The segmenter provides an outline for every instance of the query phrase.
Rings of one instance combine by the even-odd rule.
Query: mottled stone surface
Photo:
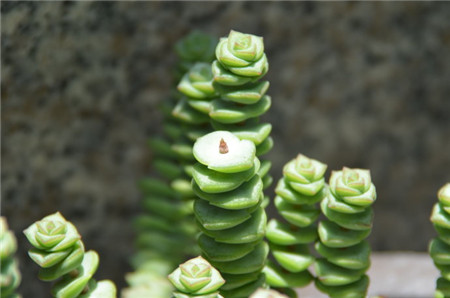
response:
[[[428,219],[438,188],[450,179],[450,4],[445,2],[381,3],[219,2],[48,2],[33,3],[1,2],[2,88],[2,210],[19,239],[22,268],[27,268],[23,284],[30,284],[37,269],[25,255],[26,243],[20,232],[33,221],[58,210],[77,225],[88,248],[97,249],[101,254],[100,278],[110,277],[122,285],[133,238],[130,217],[137,212],[140,195],[135,185],[138,179],[148,174],[152,156],[146,145],[146,138],[160,132],[161,117],[156,108],[169,94],[175,57],[172,50],[175,42],[193,29],[200,29],[217,36],[224,36],[232,29],[264,36],[270,67],[268,75],[273,105],[266,118],[273,123],[274,150],[267,156],[273,161],[272,175],[278,180],[282,165],[300,152],[327,163],[330,171],[344,166],[370,168],[378,193],[375,224],[370,240],[376,250],[425,250],[434,232]],[[33,297],[46,297],[44,282],[33,286]],[[30,287],[21,286],[25,297],[30,297]]]

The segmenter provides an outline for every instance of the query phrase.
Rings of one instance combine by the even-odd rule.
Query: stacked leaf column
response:
[[[435,204],[430,219],[433,224],[439,236],[431,241],[429,247],[429,252],[433,260],[435,265],[439,270],[442,276],[437,280],[436,287],[435,297],[438,298],[450,297],[450,183],[446,183],[438,192],[438,203]]]
[[[368,286],[368,278],[365,274],[370,265],[370,247],[365,238],[370,235],[373,219],[373,212],[371,205],[376,199],[376,191],[371,179],[369,170],[345,168],[341,171],[333,171],[330,178],[328,195],[321,201],[321,209],[327,220],[321,221],[318,228],[320,242],[316,242],[316,250],[323,257],[316,260],[315,269],[317,276],[316,287],[331,297],[365,297]]]
[[[194,114],[188,105],[184,96],[174,89],[173,95],[162,102],[163,122],[163,137],[152,137],[149,142],[154,155],[153,166],[159,177],[147,178],[140,181],[139,185],[144,195],[143,206],[145,213],[135,219],[135,225],[138,232],[137,239],[138,252],[133,259],[133,264],[137,271],[127,274],[126,278],[131,287],[123,291],[123,296],[128,297],[144,296],[150,294],[154,297],[167,297],[172,292],[172,288],[166,277],[169,272],[188,254],[197,254],[195,242],[196,227],[193,223],[192,202],[193,195],[190,182],[191,168],[194,161],[192,153],[192,143],[200,135],[204,134],[204,125],[209,126],[209,120],[207,116],[198,117],[198,112]],[[195,30],[177,43],[175,48],[178,58],[177,67],[174,76],[177,82],[197,61],[211,62],[214,58],[214,51],[217,40],[210,36]]]
[[[217,131],[199,138],[194,145],[194,155],[198,163],[194,165],[193,176],[193,188],[199,199],[195,200],[194,209],[195,215],[202,233],[198,240],[199,245],[205,258],[216,268],[220,271],[227,283],[221,288],[221,294],[225,297],[249,297],[264,281],[264,274],[261,273],[268,253],[268,245],[262,241],[264,236],[266,223],[266,214],[261,204],[263,200],[263,183],[258,173],[260,166],[259,159],[255,156],[256,150],[253,142],[246,140],[241,140],[230,132],[224,131]]]
[[[277,263],[271,263],[264,269],[268,285],[272,287],[281,288],[286,292],[290,292],[287,288],[304,287],[314,279],[307,269],[316,260],[311,254],[308,244],[314,243],[317,238],[317,227],[315,223],[320,213],[319,209],[314,205],[325,197],[327,192],[324,177],[327,166],[320,162],[299,154],[298,157],[285,165],[283,171],[283,177],[279,182],[275,190],[277,195],[274,202],[279,213],[287,222],[274,219],[269,222],[266,236],[269,241],[272,254]]]
[[[222,38],[216,48],[216,60],[212,65],[212,73],[214,81],[214,92],[218,92],[218,97],[206,104],[197,106],[208,107],[212,125],[218,134],[227,137],[216,141],[211,150],[225,149],[235,153],[224,152],[219,154],[218,159],[234,155],[240,147],[233,147],[236,139],[253,146],[250,162],[235,169],[216,168],[202,158],[201,143],[214,137],[208,135],[198,140],[194,147],[194,155],[199,163],[195,165],[193,173],[194,192],[202,199],[195,201],[194,212],[203,233],[199,239],[199,244],[205,256],[222,274],[227,282],[222,288],[221,293],[226,297],[248,297],[264,280],[264,276],[261,272],[268,252],[267,244],[261,241],[264,235],[266,219],[264,208],[268,202],[261,191],[270,185],[272,179],[268,174],[270,162],[266,161],[260,162],[256,156],[260,156],[268,152],[274,143],[270,137],[271,124],[259,122],[259,117],[267,111],[271,104],[271,98],[266,93],[269,85],[267,81],[258,81],[267,73],[268,65],[262,38],[252,35],[231,31],[228,37]],[[183,80],[179,87],[183,87]]]
[[[209,115],[212,120],[212,124],[215,130],[225,130],[233,133],[240,138],[252,141],[256,147],[256,153],[258,157],[267,153],[273,147],[273,140],[269,135],[272,128],[271,123],[261,123],[259,119],[271,106],[271,97],[265,94],[269,86],[269,82],[260,80],[268,72],[269,66],[264,49],[263,37],[237,32],[232,30],[227,38],[221,38],[216,48],[216,59],[212,65],[212,71],[214,76],[215,88],[221,96],[212,101]],[[262,177],[265,189],[271,184],[272,179],[268,172],[271,166],[270,162],[265,160],[261,164],[259,175]]]

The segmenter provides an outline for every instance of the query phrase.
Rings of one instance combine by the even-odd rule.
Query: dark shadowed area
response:
[[[426,251],[429,240],[436,235],[428,219],[438,191],[450,178],[450,4],[443,2],[354,3],[270,2],[40,2],[1,2],[1,80],[2,118],[1,173],[2,215],[6,216],[19,241],[19,257],[23,278],[20,290],[24,297],[48,297],[48,284],[36,280],[37,267],[26,255],[28,244],[21,231],[35,221],[58,210],[78,227],[87,248],[99,251],[101,259],[98,277],[114,279],[120,288],[124,286],[123,274],[131,270],[127,260],[133,249],[133,231],[130,220],[139,210],[140,195],[135,182],[151,172],[152,153],[146,143],[149,136],[161,133],[161,115],[156,107],[170,95],[175,57],[174,43],[195,28],[216,36],[226,36],[231,29],[263,36],[270,67],[268,76],[273,105],[264,118],[273,124],[274,148],[267,158],[273,161],[271,173],[277,181],[283,165],[300,152],[328,164],[327,175],[345,166],[370,169],[377,189],[374,229],[369,239],[375,251],[400,250]]]

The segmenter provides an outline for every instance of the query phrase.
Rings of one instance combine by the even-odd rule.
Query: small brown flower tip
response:
[[[229,152],[229,150],[227,144],[223,139],[223,138],[220,140],[219,151],[221,154],[225,154]]]

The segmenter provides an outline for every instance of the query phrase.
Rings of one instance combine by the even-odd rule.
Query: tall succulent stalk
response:
[[[214,267],[218,269],[227,282],[221,289],[221,294],[225,297],[247,297],[263,284],[265,275],[261,273],[268,253],[268,245],[263,241],[266,223],[266,215],[262,206],[263,196],[263,183],[258,173],[260,169],[260,160],[255,156],[256,150],[253,142],[246,140],[241,140],[230,132],[224,131],[216,131],[199,138],[194,145],[193,152],[197,162],[193,169],[193,190],[199,198],[195,201],[194,208],[195,215],[201,232],[198,242],[204,256]]]
[[[143,179],[139,184],[141,189],[145,196],[143,203],[144,214],[136,218],[135,225],[138,232],[137,241],[138,251],[133,260],[135,272],[127,274],[126,278],[131,287],[123,291],[123,295],[127,297],[145,296],[151,293],[152,297],[167,297],[173,289],[166,279],[167,274],[189,254],[197,254],[195,239],[196,228],[193,222],[192,199],[193,195],[190,183],[190,169],[194,159],[192,155],[192,144],[195,139],[205,132],[198,133],[196,116],[184,111],[189,108],[185,99],[175,89],[171,97],[163,101],[162,110],[164,116],[163,125],[163,136],[150,138],[149,144],[154,155],[153,167],[157,173],[157,177]],[[214,50],[217,40],[210,36],[198,31],[194,31],[176,44],[175,49],[179,59],[174,75],[176,82],[198,61],[211,62],[214,57]],[[202,126],[208,121],[200,121]]]
[[[18,267],[18,263],[14,256],[17,249],[17,242],[13,232],[8,229],[7,221],[5,217],[0,217],[0,260],[1,264],[0,283],[0,292],[2,297],[7,298],[17,298],[21,297],[16,293],[17,288],[20,284],[21,278],[20,272]]]
[[[446,183],[438,192],[438,202],[434,205],[430,220],[433,224],[438,234],[438,236],[431,241],[429,247],[429,252],[434,262],[435,266],[439,269],[441,276],[436,283],[436,288],[435,297],[438,298],[450,297],[450,183]]]
[[[272,127],[270,123],[261,123],[259,119],[271,106],[271,97],[265,94],[269,86],[269,82],[260,79],[267,73],[269,66],[264,47],[263,38],[254,35],[241,33],[232,30],[227,37],[221,38],[216,48],[216,59],[212,64],[212,70],[214,77],[214,86],[220,96],[211,102],[211,106],[209,114],[212,120],[212,124],[215,130],[225,130],[233,133],[240,138],[252,141],[256,147],[256,153],[258,157],[267,153],[273,147],[273,141],[270,135]],[[262,160],[259,175],[262,177],[265,189],[271,184],[272,179],[268,172],[271,165],[269,161]]]
[[[317,238],[317,227],[315,223],[320,213],[319,209],[315,205],[325,197],[327,193],[324,177],[327,166],[320,162],[300,154],[283,167],[283,178],[279,180],[275,191],[277,195],[274,202],[278,212],[285,221],[273,219],[268,223],[266,237],[270,243],[271,252],[276,262],[269,263],[265,270],[267,283],[272,287],[281,288],[292,296],[296,296],[293,292],[285,288],[304,287],[314,279],[308,270],[309,266],[314,263],[315,257],[311,255],[309,245],[315,242]]]
[[[365,274],[370,265],[370,246],[365,239],[370,235],[373,219],[373,211],[371,206],[376,199],[376,191],[371,179],[369,170],[344,168],[342,171],[333,171],[329,183],[329,191],[325,199],[321,203],[321,209],[327,220],[321,221],[318,228],[320,241],[316,243],[316,250],[323,257],[316,260],[315,269],[317,275],[316,286],[331,297],[365,297],[369,281]]]
[[[85,252],[84,245],[78,232],[75,226],[69,222],[58,212],[43,218],[43,219],[33,224],[23,232],[33,247],[28,253],[32,260],[40,266],[39,277],[42,281],[52,281],[59,280],[52,286],[52,295],[55,297],[62,297],[66,298],[77,297],[89,297],[93,298],[106,297],[116,297],[116,289],[114,284],[108,280],[104,280],[97,282],[93,277],[99,264],[99,259],[98,254],[94,251]]]

